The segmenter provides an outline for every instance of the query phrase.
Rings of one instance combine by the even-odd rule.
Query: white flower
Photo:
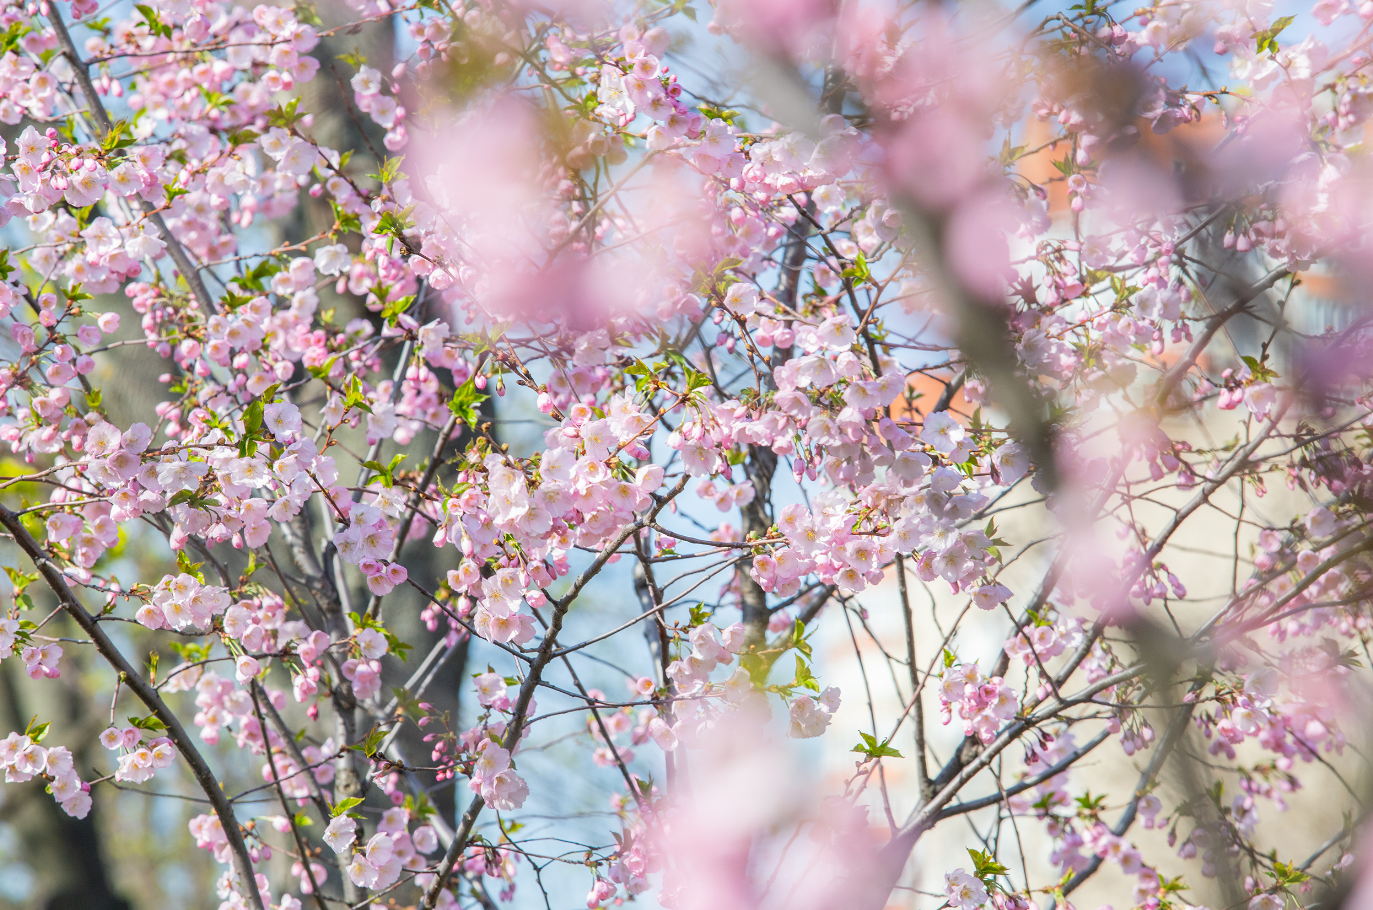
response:
[[[1001,483],[1006,486],[1013,484],[1026,474],[1030,466],[1028,455],[1024,451],[1017,443],[1009,443],[1001,446],[994,451],[991,459],[1001,475]]]
[[[479,779],[490,779],[509,768],[510,764],[510,754],[507,750],[490,740],[485,740],[481,745],[478,758],[474,764],[471,776],[474,780]]]
[[[356,838],[356,823],[352,818],[346,815],[342,815],[333,819],[328,826],[323,836],[323,840],[333,849],[336,854],[343,854],[354,842]]]
[[[108,456],[120,448],[122,435],[119,429],[109,422],[102,422],[91,428],[87,433],[85,445],[85,451],[90,457],[97,458]]]
[[[820,736],[830,723],[831,715],[822,705],[809,695],[800,695],[792,701],[790,713],[789,735],[793,738],[810,738]],[[837,693],[831,700],[837,702]]]
[[[966,436],[963,426],[945,412],[938,412],[928,416],[925,420],[923,429],[920,436],[921,440],[942,454],[948,454],[954,451]]]
[[[661,717],[654,717],[648,725],[648,734],[661,749],[666,752],[673,751],[677,746],[678,742],[676,734],[671,727]]]
[[[946,887],[945,893],[950,906],[956,910],[970,910],[985,905],[990,898],[983,884],[977,879],[960,868],[945,876]]]
[[[347,270],[351,262],[351,256],[346,246],[342,244],[333,244],[322,247],[315,252],[313,261],[317,271],[326,275],[338,275]]]
[[[742,316],[747,316],[756,311],[759,301],[759,293],[755,286],[746,282],[737,282],[730,287],[725,297],[725,304],[733,311]]]
[[[725,121],[718,119],[711,119],[702,133],[699,149],[701,153],[717,159],[728,157],[736,149],[736,143],[729,126]]]
[[[826,212],[832,212],[841,209],[845,202],[845,191],[834,184],[827,184],[817,189],[811,194],[820,210]]]
[[[303,140],[294,140],[287,147],[278,164],[278,168],[281,172],[298,176],[302,176],[309,173],[319,159],[319,151],[309,143]]]
[[[438,846],[437,834],[430,825],[423,825],[415,829],[411,834],[411,842],[414,848],[418,853],[426,855],[435,851]]]
[[[1006,601],[1013,594],[1008,588],[1000,584],[991,584],[979,586],[973,595],[973,602],[980,609],[987,611],[993,610],[997,605]]]
[[[1330,536],[1335,531],[1335,517],[1329,509],[1324,507],[1316,507],[1305,517],[1304,524],[1312,539],[1322,539]]]
[[[828,318],[817,327],[815,331],[816,337],[822,345],[831,350],[845,350],[855,343],[857,338],[856,333],[847,315],[839,315]]]
[[[23,132],[18,139],[17,150],[20,158],[30,163],[36,163],[51,144],[45,136],[40,135],[31,124]]]
[[[353,860],[346,866],[344,870],[354,884],[363,887],[368,887],[377,879],[377,869],[366,860],[362,853],[354,854]]]
[[[510,811],[521,807],[528,795],[528,784],[515,772],[507,769],[492,777],[481,781],[481,793],[487,804],[497,811]]]
[[[293,404],[288,402],[278,402],[264,407],[264,424],[277,439],[292,439],[300,433],[302,425],[299,409]]]
[[[387,652],[388,644],[384,636],[374,629],[367,628],[357,633],[356,640],[359,649],[365,658],[371,660],[379,658]]]
[[[271,478],[266,465],[264,461],[257,457],[246,457],[236,459],[232,462],[229,470],[230,478],[233,483],[252,488],[260,488],[268,484]]]
[[[363,65],[357,74],[352,77],[350,83],[355,92],[362,95],[368,95],[380,93],[382,86],[380,72],[372,67]]]
[[[163,487],[163,491],[170,496],[182,490],[194,490],[199,486],[201,478],[209,471],[209,465],[204,462],[181,461],[162,462],[157,471],[157,482]]]
[[[394,847],[392,838],[385,833],[378,833],[371,838],[366,847],[366,854],[368,862],[375,866],[380,867],[390,860]]]
[[[285,154],[291,143],[290,133],[279,127],[270,130],[259,139],[259,144],[265,153],[275,160],[280,160]]]

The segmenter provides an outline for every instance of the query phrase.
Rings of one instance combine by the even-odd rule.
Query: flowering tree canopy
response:
[[[1139,8],[1092,0],[1065,9],[818,0],[463,0],[248,7],[229,0],[150,0],[145,4],[13,0],[0,13],[0,324],[0,516],[9,584],[0,655],[45,690],[82,676],[103,751],[83,749],[57,707],[0,740],[6,782],[38,781],[65,815],[83,821],[105,801],[178,797],[225,908],[600,906],[632,900],[674,908],[1068,907],[1079,888],[1120,908],[1333,906],[1358,887],[1360,707],[1366,706],[1373,497],[1373,331],[1359,304],[1373,277],[1373,168],[1363,142],[1373,103],[1373,3],[1328,0],[1276,17],[1271,0],[1165,0]],[[1317,792],[1302,838],[1280,816],[1301,789]],[[574,818],[567,795],[595,785],[614,796]]]

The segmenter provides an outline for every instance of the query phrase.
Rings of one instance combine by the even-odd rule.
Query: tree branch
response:
[[[233,857],[241,888],[254,910],[266,910],[255,879],[252,862],[233,810],[219,782],[185,731],[177,715],[168,707],[155,690],[125,658],[97,622],[77,600],[60,571],[48,557],[15,513],[0,504],[0,522],[38,569],[64,609],[89,637],[99,653],[119,674],[122,681],[167,728],[167,734],[190,768],[198,784],[206,795],[222,826]]]

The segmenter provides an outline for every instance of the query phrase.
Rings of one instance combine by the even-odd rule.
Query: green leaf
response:
[[[171,648],[176,653],[187,663],[193,663],[208,658],[213,648],[213,644],[184,643],[173,641],[168,643]]]
[[[363,740],[346,747],[353,750],[361,751],[370,758],[375,755],[387,732],[375,724]],[[368,625],[363,623],[354,623],[359,626]],[[355,617],[354,612],[348,615]]]
[[[314,3],[303,0],[297,0],[293,8],[297,21],[317,27],[322,27],[324,23],[318,13]]]
[[[15,48],[23,36],[32,29],[22,22],[16,22],[7,29],[0,37],[0,55],[7,53]]]
[[[387,637],[389,652],[398,657],[404,662],[408,662],[408,655],[414,646],[410,644],[400,640],[389,631],[383,630],[383,634]]]
[[[990,853],[967,848],[968,853],[974,865],[974,875],[980,879],[985,879],[997,875],[1005,875],[1008,871],[1007,867],[995,861]]]
[[[1026,150],[1027,146],[1020,146],[1012,147],[1009,135],[1005,139],[1000,154],[1000,161],[1003,166],[1009,166],[1022,157]]]
[[[101,146],[104,151],[108,152],[134,145],[134,139],[127,120],[120,120],[112,125],[110,129],[101,140]]]
[[[362,744],[362,749],[369,758],[375,756],[386,734],[380,727],[374,727],[370,732]]]
[[[230,290],[225,293],[221,300],[223,306],[231,312],[251,302],[253,298]]]
[[[233,97],[224,93],[205,88],[204,86],[198,86],[200,93],[205,100],[209,111],[219,111],[227,109],[234,101]]]
[[[400,172],[400,167],[403,161],[403,157],[387,157],[382,163],[378,173],[367,175],[378,180],[384,184],[388,184],[394,181]]]
[[[154,715],[150,715],[144,718],[131,716],[127,718],[130,725],[141,730],[156,732],[167,729],[167,725]]]
[[[313,822],[310,818],[303,810],[295,814],[293,818],[293,824],[297,827],[305,827],[312,826]]]
[[[253,401],[244,412],[243,419],[245,435],[251,437],[262,427],[264,406],[261,397]]]
[[[339,801],[331,807],[331,816],[336,818],[346,813],[351,809],[361,804],[363,800],[357,797],[347,797]]]
[[[331,200],[331,204],[335,218],[335,228],[330,232],[333,237],[341,233],[361,231],[361,221],[358,215],[346,211],[335,202]]]
[[[20,594],[30,584],[37,581],[41,576],[36,573],[29,575],[9,566],[4,566],[4,571],[9,578],[14,589],[14,594]]]
[[[422,820],[437,814],[437,810],[422,790],[415,794],[406,794],[404,806],[410,813],[410,818]]]
[[[322,365],[308,368],[309,372],[317,379],[323,379],[328,376],[337,360],[339,355],[335,355]]]
[[[859,252],[855,259],[855,265],[842,271],[841,276],[846,278],[855,279],[860,283],[869,280],[870,273],[864,253]]]
[[[1278,18],[1268,29],[1257,31],[1254,35],[1256,43],[1256,53],[1262,53],[1266,51],[1276,54],[1280,49],[1275,37],[1295,20],[1295,16],[1289,15]]]
[[[403,314],[411,305],[415,299],[415,295],[408,295],[386,304],[381,313],[381,317],[387,321],[390,326],[395,326],[399,315]]]
[[[135,8],[142,16],[148,25],[150,33],[156,36],[171,38],[173,34],[171,27],[163,23],[155,10],[149,6],[136,3]]]
[[[408,243],[405,239],[405,233],[413,226],[410,217],[416,207],[412,205],[397,212],[392,210],[386,211],[381,214],[373,230],[374,234],[380,236],[384,235],[388,237],[388,252],[392,251],[395,240],[400,240],[403,247],[408,247]]]
[[[180,572],[193,576],[204,583],[204,576],[201,570],[202,563],[192,563],[184,550],[177,550],[177,565]],[[181,491],[189,493],[191,491]],[[173,501],[177,498],[173,496]],[[169,502],[169,508],[172,503]]]
[[[231,147],[243,146],[250,144],[260,138],[260,134],[253,130],[249,129],[242,129],[230,131],[226,138]]]
[[[861,742],[853,747],[850,751],[865,754],[870,758],[891,757],[900,758],[904,757],[899,751],[889,745],[889,741],[878,742],[874,736],[860,731]]]
[[[456,389],[449,403],[449,408],[452,413],[469,428],[475,428],[478,422],[477,407],[489,397],[481,393],[475,386],[474,377],[470,378]]]
[[[1304,872],[1295,864],[1287,864],[1274,860],[1273,864],[1275,877],[1281,885],[1287,886],[1300,884],[1308,880],[1310,876]]]
[[[1076,801],[1080,808],[1088,812],[1098,812],[1105,806],[1105,795],[1093,797],[1089,791],[1085,791],[1083,796],[1077,797]]]
[[[285,105],[268,112],[267,116],[270,124],[274,126],[278,126],[289,129],[305,115],[298,112],[300,97],[293,98]]]
[[[354,407],[367,413],[371,414],[372,410],[367,403],[366,395],[362,388],[361,382],[356,374],[351,374],[345,385],[346,397],[344,402],[345,410]]]
[[[236,280],[239,285],[261,293],[265,293],[269,290],[265,281],[281,271],[281,266],[270,258],[264,258],[252,268],[239,276]]]
[[[1241,359],[1249,368],[1255,380],[1262,382],[1271,380],[1279,377],[1277,373],[1267,366],[1266,359],[1262,361],[1251,356],[1242,355]]]
[[[50,726],[50,722],[45,722],[41,724],[37,724],[37,715],[34,715],[25,729],[24,735],[29,737],[35,743],[40,743],[46,735]]]
[[[193,500],[196,495],[195,491],[189,490],[180,490],[167,501],[166,507],[168,508]]]
[[[801,656],[797,655],[795,677],[792,686],[806,688],[818,692],[819,688],[818,682]]]

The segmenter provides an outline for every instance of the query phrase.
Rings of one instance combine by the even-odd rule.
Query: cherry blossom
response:
[[[81,732],[38,717],[0,742],[7,782],[40,780],[68,816],[99,812],[115,787],[155,799],[154,777],[197,787],[192,839],[216,862],[221,907],[261,910],[391,901],[426,909],[510,903],[521,888],[601,908],[645,895],[671,908],[802,903],[878,909],[897,897],[964,909],[1063,906],[1106,865],[1120,907],[1179,908],[1184,881],[1215,877],[1253,910],[1312,904],[1355,862],[1341,770],[1361,748],[1368,634],[1369,331],[1356,306],[1368,269],[1368,5],[1325,1],[1280,17],[1265,3],[1082,4],[1049,15],[1024,4],[958,14],[932,6],[724,0],[717,3],[400,4],[353,0],[333,10],[215,0],[102,8],[89,0],[53,0],[0,13],[0,221],[10,242],[0,261],[0,439],[10,455],[0,486],[0,521],[13,545],[0,646],[36,691],[75,686],[110,713],[88,783],[75,770]],[[1268,836],[1294,790],[1329,786],[1329,840],[1298,848]],[[385,29],[392,62],[327,54],[361,29]],[[1077,766],[1096,749],[1131,771],[1105,798]],[[606,788],[610,812],[567,807]],[[815,881],[773,891],[783,869]],[[924,838],[937,869],[908,861]]]

